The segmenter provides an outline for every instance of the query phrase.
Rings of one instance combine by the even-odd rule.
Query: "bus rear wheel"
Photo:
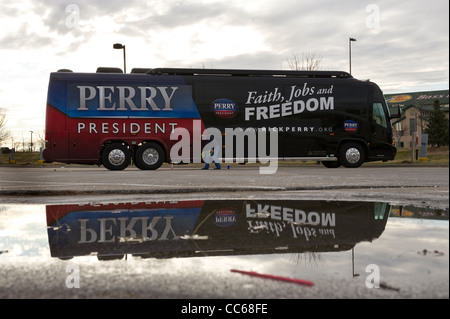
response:
[[[124,170],[129,164],[131,160],[131,154],[129,150],[126,145],[115,143],[114,144],[110,144],[105,147],[102,153],[102,162],[105,168],[112,170]]]
[[[141,145],[137,150],[135,154],[135,159],[137,167],[143,170],[155,170],[159,168],[163,164],[165,156],[164,150],[160,145],[156,143],[151,142]]]
[[[340,152],[339,161],[344,167],[351,168],[355,168],[360,167],[363,163],[365,159],[365,152],[363,148],[360,144],[356,143],[346,143],[340,148]]]

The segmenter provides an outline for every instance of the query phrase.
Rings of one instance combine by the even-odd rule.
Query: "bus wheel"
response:
[[[340,162],[338,161],[322,161],[323,166],[327,167],[328,168],[337,168],[341,166]]]
[[[121,144],[110,144],[105,147],[102,153],[102,162],[105,167],[110,170],[122,170],[126,168],[129,164],[131,160],[131,154],[129,150],[125,145]]]
[[[137,167],[144,170],[155,170],[159,168],[163,164],[165,156],[164,150],[159,144],[150,142],[142,145],[137,149],[135,158]]]
[[[340,150],[340,154],[339,161],[344,167],[351,168],[355,168],[359,167],[363,164],[365,157],[365,153],[363,148],[360,144],[356,143],[347,143],[342,146]]]

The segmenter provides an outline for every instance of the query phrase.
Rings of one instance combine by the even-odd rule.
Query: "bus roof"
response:
[[[256,76],[279,77],[292,77],[315,78],[352,78],[352,75],[346,72],[340,71],[301,71],[279,70],[261,70],[239,69],[202,69],[180,68],[155,68],[153,69],[133,69],[131,73],[145,73],[151,75],[201,75],[234,76]]]
[[[263,70],[241,69],[206,69],[184,68],[133,68],[131,74],[163,75],[170,75],[193,76],[197,75],[218,76],[228,76],[232,77],[236,76],[247,77],[262,77],[289,77],[312,78],[353,78],[352,74],[342,71],[303,71],[281,70]],[[96,69],[96,73],[124,74],[120,68],[100,67]],[[59,69],[57,73],[73,73],[73,71],[68,69]]]

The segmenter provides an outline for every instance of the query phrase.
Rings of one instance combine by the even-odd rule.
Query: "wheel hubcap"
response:
[[[118,149],[115,149],[110,152],[108,157],[109,161],[112,165],[118,166],[124,163],[125,161],[125,154],[122,150]]]
[[[157,163],[159,159],[159,154],[156,150],[152,148],[148,148],[143,152],[142,159],[146,165],[153,165]]]
[[[347,150],[345,156],[346,156],[346,160],[350,163],[354,164],[358,162],[360,160],[361,156],[359,150],[355,148],[351,148]]]

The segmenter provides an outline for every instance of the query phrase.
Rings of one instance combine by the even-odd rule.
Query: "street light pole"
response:
[[[352,64],[351,59],[352,61],[351,54],[351,42],[355,42],[358,41],[354,38],[349,38],[349,72],[351,75],[352,71]]]
[[[30,150],[31,153],[33,150],[33,142],[32,137],[34,132],[32,131],[30,131],[31,135]]]
[[[124,69],[124,73],[126,73],[126,54],[125,45],[119,44],[121,43],[117,43],[113,45],[113,48],[116,49],[123,49]]]

